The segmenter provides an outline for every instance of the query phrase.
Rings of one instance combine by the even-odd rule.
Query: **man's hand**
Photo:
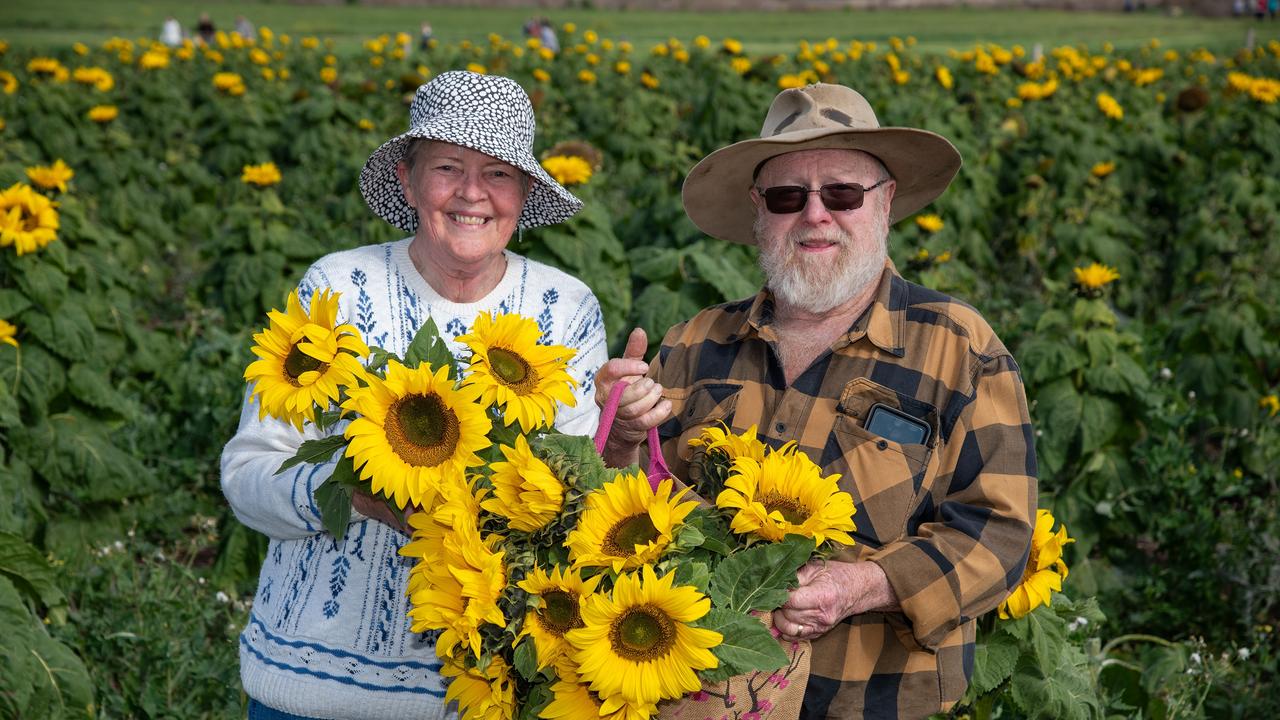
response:
[[[645,376],[649,368],[643,357],[647,347],[647,337],[643,329],[637,327],[630,335],[622,357],[609,360],[598,371],[595,381],[595,397],[597,405],[603,408],[616,383],[622,381],[629,383],[621,398],[617,414],[604,453],[606,464],[615,467],[623,467],[638,461],[638,447],[645,439],[649,429],[656,426],[671,414],[671,403],[662,398],[663,387]]]
[[[352,503],[353,509],[369,518],[380,522],[405,535],[411,536],[413,531],[408,524],[408,517],[419,508],[410,504],[406,508],[404,514],[404,522],[400,520],[383,499],[373,497],[371,494],[358,490],[352,494]]]
[[[846,617],[871,611],[889,611],[898,609],[897,598],[883,570],[873,562],[850,563],[815,559],[800,568],[797,575],[798,587],[792,591],[787,602],[773,613],[774,626],[784,640],[792,641],[804,639],[812,640],[825,634]]]

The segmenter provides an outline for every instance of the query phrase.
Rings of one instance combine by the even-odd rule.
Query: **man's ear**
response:
[[[758,213],[762,206],[763,198],[754,184],[749,187],[749,196]]]
[[[413,194],[411,191],[411,173],[406,163],[402,160],[397,162],[395,170],[396,174],[401,186],[402,193],[406,202],[410,207],[414,207]]]

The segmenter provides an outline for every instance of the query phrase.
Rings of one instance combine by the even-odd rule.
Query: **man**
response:
[[[951,707],[962,697],[973,669],[975,618],[993,609],[1019,583],[1028,557],[1036,497],[1034,443],[1018,368],[1001,342],[973,307],[902,279],[886,255],[890,224],[924,207],[944,191],[960,167],[960,154],[945,138],[923,130],[881,127],[863,96],[844,86],[821,84],[780,92],[770,108],[761,136],[713,152],[691,171],[682,192],[686,212],[702,231],[725,240],[758,244],[767,287],[753,298],[708,309],[669,331],[654,362],[644,363],[645,333],[634,331],[623,358],[610,360],[597,375],[597,401],[603,401],[617,380],[629,381],[605,455],[615,467],[635,462],[646,429],[658,425],[664,454],[677,477],[689,478],[690,440],[721,421],[739,433],[753,426],[773,448],[792,440],[855,498],[856,545],[827,562],[811,562],[799,571],[796,588],[772,619],[784,638],[812,640],[812,669],[801,718],[920,718]]]

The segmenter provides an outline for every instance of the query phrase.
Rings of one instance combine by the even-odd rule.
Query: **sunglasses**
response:
[[[858,209],[863,205],[865,193],[879,187],[890,179],[886,178],[867,188],[855,183],[839,183],[827,184],[814,191],[802,186],[778,186],[759,190],[765,201],[765,205],[769,212],[776,214],[793,214],[804,210],[810,194],[818,194],[825,208],[830,211],[848,211]]]

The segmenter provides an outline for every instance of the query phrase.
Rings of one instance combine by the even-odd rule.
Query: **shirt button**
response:
[[[781,422],[775,423],[775,430],[780,433],[785,431],[785,424]]]
[[[880,450],[885,450],[888,446],[887,441],[882,439],[877,442],[876,446]]]

